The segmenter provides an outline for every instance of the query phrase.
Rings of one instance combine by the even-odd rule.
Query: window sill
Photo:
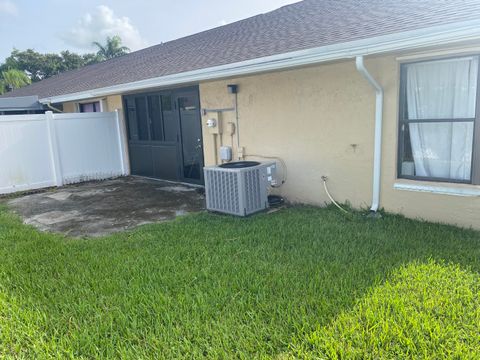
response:
[[[398,181],[394,184],[394,190],[408,191],[430,193],[446,195],[466,197],[480,197],[480,186],[473,185],[457,184],[441,184],[428,182],[424,183],[421,183],[417,181],[409,181],[404,180]]]

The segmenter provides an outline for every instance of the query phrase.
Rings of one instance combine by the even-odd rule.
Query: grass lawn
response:
[[[23,224],[4,208],[0,208],[0,358],[126,358],[137,359],[262,358],[285,359],[296,358],[371,359],[418,358],[475,358],[480,352],[480,232],[414,221],[387,214],[382,220],[366,219],[358,214],[346,217],[335,210],[303,207],[284,210],[275,214],[242,219],[209,214],[194,215],[169,223],[141,227],[135,231],[98,239],[71,239],[39,232]]]

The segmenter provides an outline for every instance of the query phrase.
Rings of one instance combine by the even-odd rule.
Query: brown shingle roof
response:
[[[480,1],[476,0],[305,0],[276,10],[227,25],[131,53],[127,55],[76,70],[67,72],[20,89],[6,95],[14,96],[37,95],[42,98],[80,92],[157,77],[221,65],[299,50],[318,47],[455,22],[480,19]]]

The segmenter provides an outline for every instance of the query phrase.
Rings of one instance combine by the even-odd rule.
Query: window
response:
[[[100,102],[98,100],[97,102],[85,103],[80,103],[79,105],[79,109],[81,113],[94,112],[101,112]]]
[[[412,179],[480,184],[479,160],[480,142],[480,123],[477,119],[478,79],[479,73],[479,57],[475,56],[405,64],[401,65],[400,133],[398,171],[399,177]]]

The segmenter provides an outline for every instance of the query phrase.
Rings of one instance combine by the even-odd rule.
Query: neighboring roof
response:
[[[279,54],[342,43],[459,22],[480,19],[480,1],[475,0],[306,0],[270,12],[200,33],[151,47],[100,63],[64,73],[6,94],[6,97],[30,95],[37,95],[41,98],[45,98],[102,88],[223,65]]]
[[[38,96],[27,96],[23,97],[0,98],[0,111],[24,111],[22,110],[30,111],[43,110],[43,105],[39,101]]]

